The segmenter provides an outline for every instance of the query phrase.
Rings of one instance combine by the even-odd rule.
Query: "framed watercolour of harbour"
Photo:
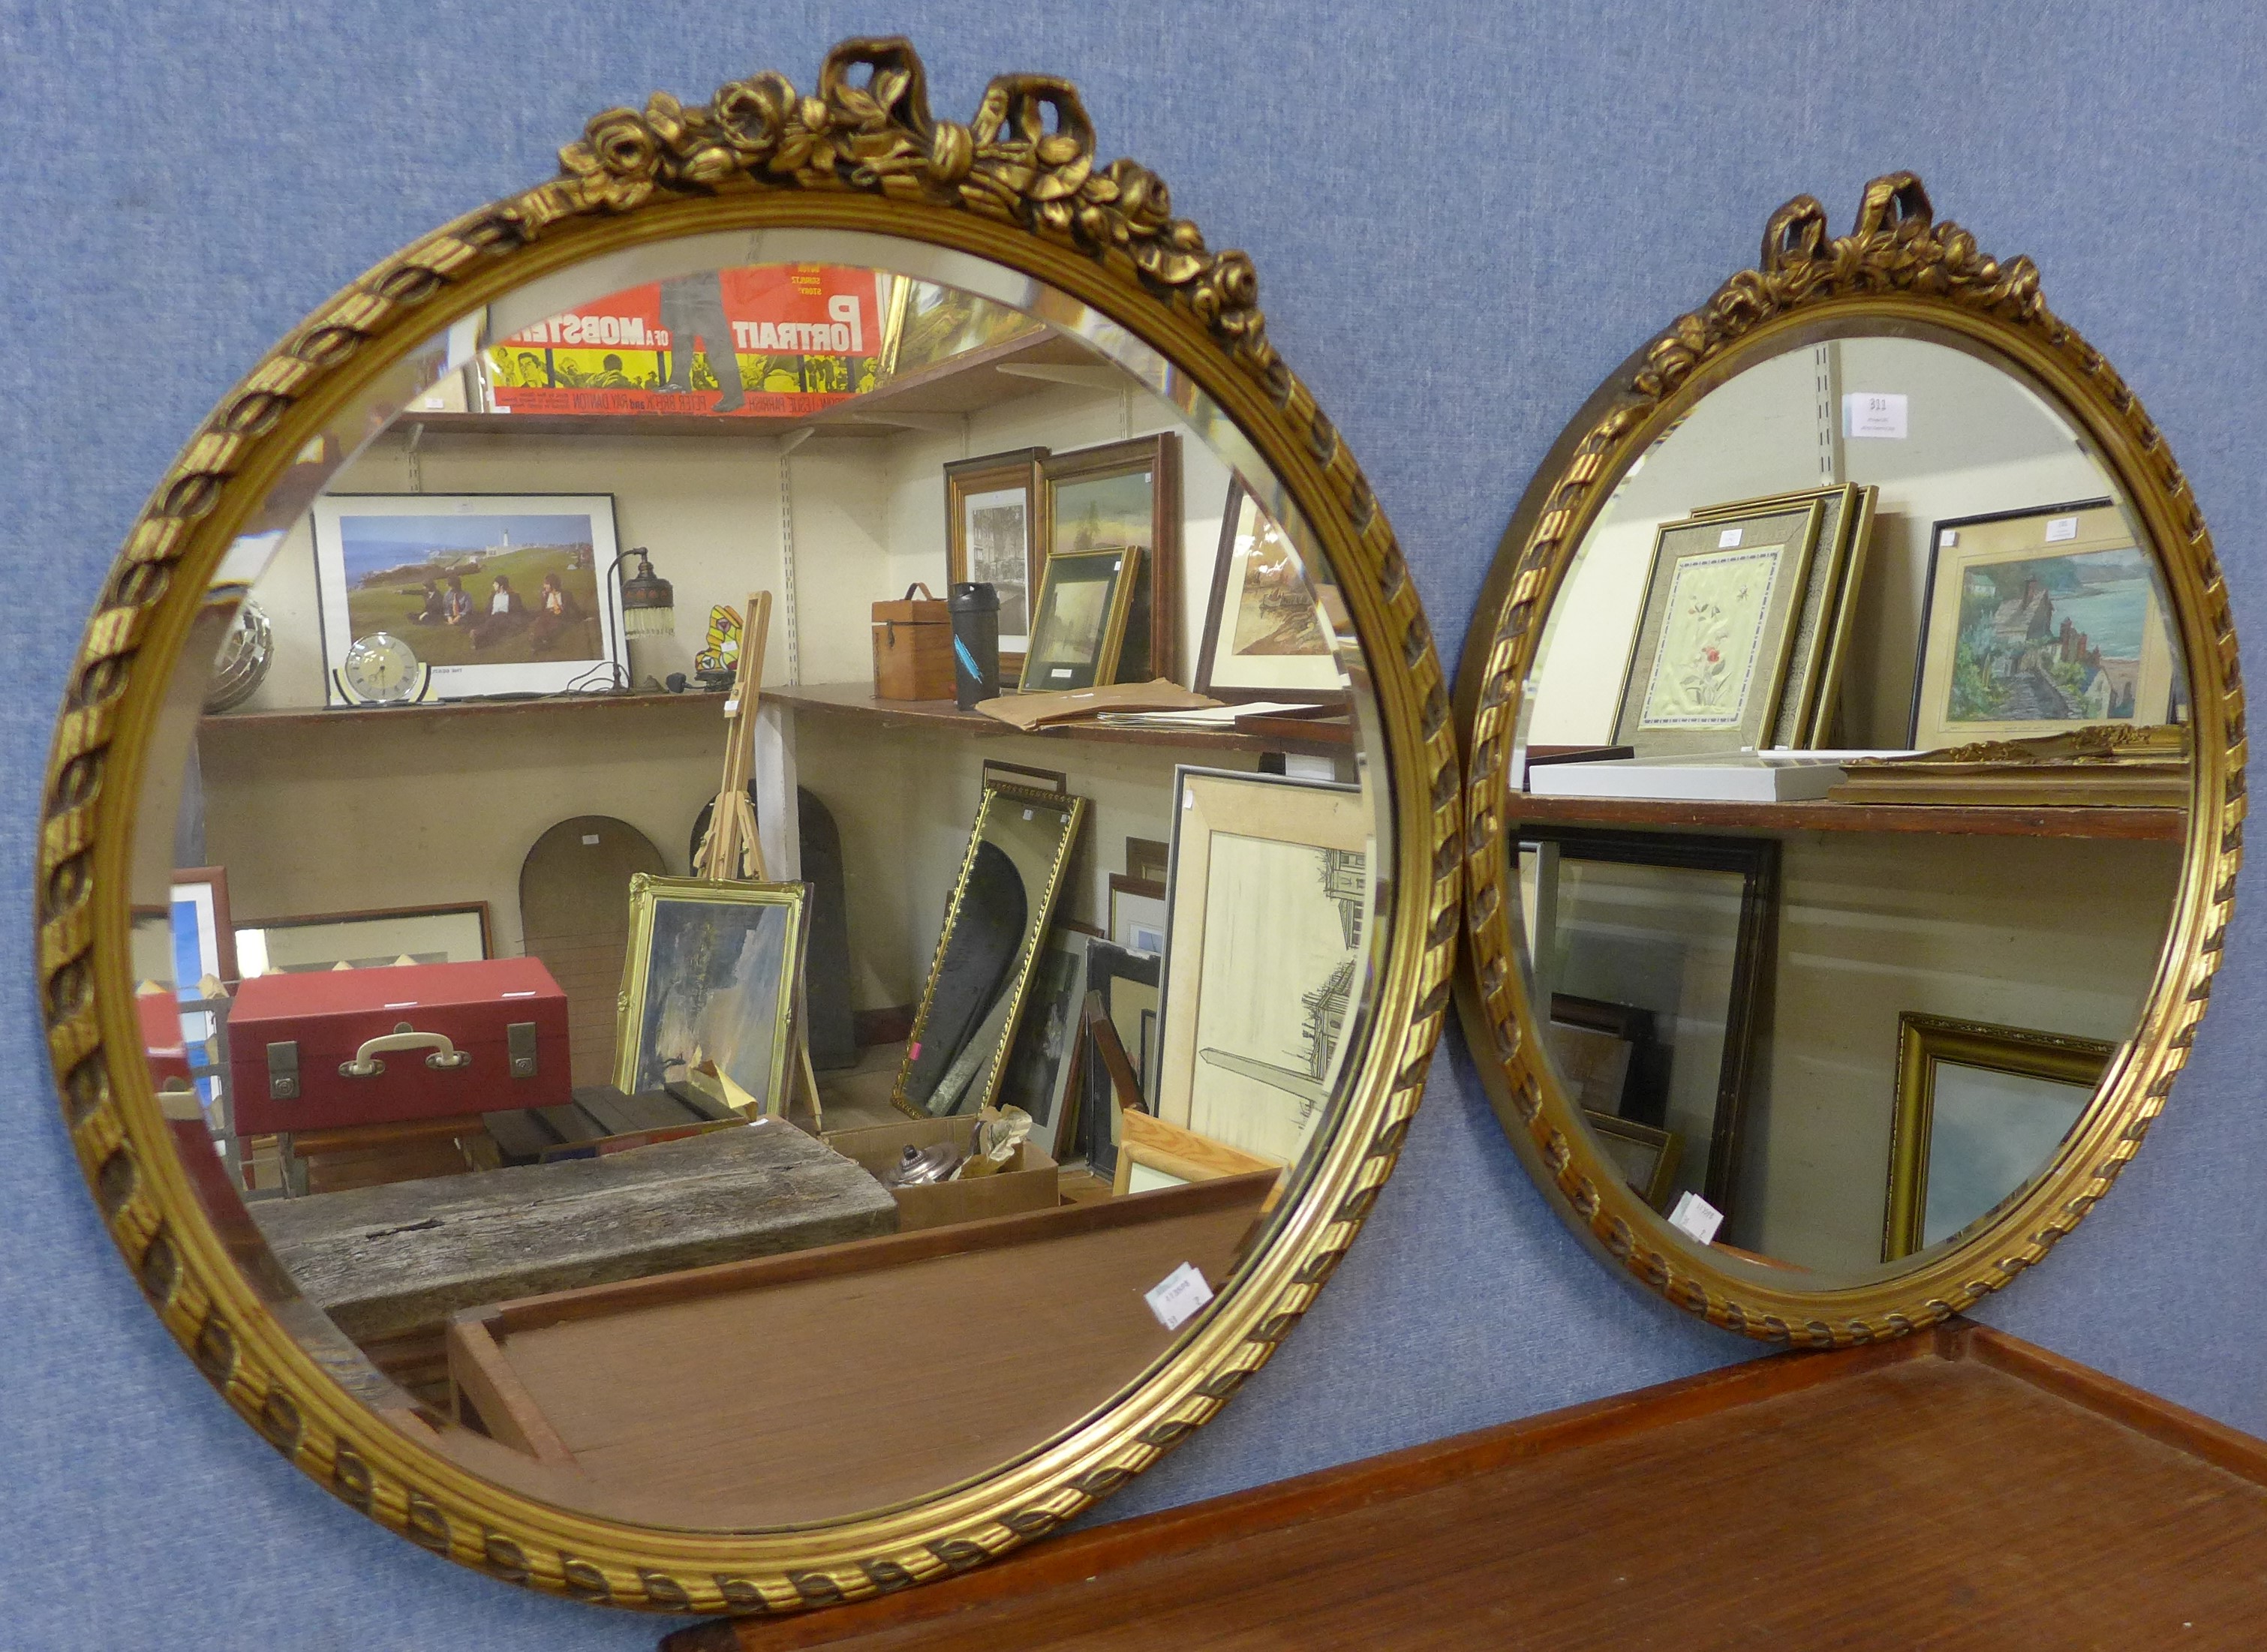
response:
[[[1317,1127],[1344,1054],[1343,1029],[1364,989],[1370,896],[1371,821],[1357,787],[1182,766],[1177,773],[1155,1100],[1160,1118],[1273,1163],[1294,1163]]]
[[[1911,745],[1926,750],[1994,738],[2055,735],[2093,725],[2156,726],[2181,720],[2179,676],[2160,579],[2122,510],[2106,499],[1935,523],[1916,671]]]
[[[1774,730],[1796,624],[1820,534],[1823,505],[1813,498],[1799,504],[1760,509],[1753,515],[1665,523],[1657,530],[1648,580],[1611,743],[1628,746],[1640,757],[1733,751],[1768,744]]]
[[[401,640],[431,672],[431,697],[439,700],[609,690],[628,682],[619,586],[608,577],[618,555],[613,495],[338,494],[318,498],[311,512],[324,664],[331,705],[349,704],[334,674],[356,642],[380,632]]]

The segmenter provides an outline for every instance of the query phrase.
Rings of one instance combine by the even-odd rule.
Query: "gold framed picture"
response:
[[[2095,725],[2155,726],[2184,720],[2177,663],[2159,573],[2123,510],[2107,498],[1935,523],[1933,528],[1909,744],[1926,750],[1995,738],[2053,735]]]
[[[803,973],[805,885],[719,881],[640,874],[630,878],[630,929],[617,1033],[613,1084],[628,1094],[657,1088],[705,1064],[713,1064],[735,1105],[767,1114],[785,1111],[797,997]]]
[[[1166,432],[1070,452],[1052,454],[1040,464],[1047,558],[1104,549],[1141,550],[1123,647],[1112,672],[1096,678],[1100,683],[1178,679],[1181,645],[1181,511],[1178,435]],[[1044,682],[1026,687],[1068,686]]]
[[[1897,1070],[1882,1258],[1892,1261],[1950,1238],[1982,1218],[2052,1160],[2057,1148],[2082,1116],[2118,1047],[2113,1043],[2048,1032],[1971,1022],[1907,1012],[1899,1016]]]
[[[892,1090],[892,1105],[913,1118],[974,1114],[993,1102],[1001,1085],[1064,877],[1088,805],[1083,798],[990,783],[985,788]]]
[[[1344,703],[1347,694],[1338,664],[1334,629],[1288,535],[1263,509],[1240,479],[1230,479],[1194,686],[1196,691],[1223,701],[1282,700]]]
[[[1045,559],[1018,686],[1023,692],[1083,689],[1115,682],[1134,603],[1142,554],[1139,546],[1056,552]]]
[[[1155,1097],[1159,1118],[1231,1147],[1285,1165],[1295,1161],[1321,1121],[1344,1056],[1343,1028],[1367,982],[1372,822],[1357,788],[1282,777],[1183,767],[1178,769]]]
[[[1682,1138],[1676,1133],[1585,1107],[1585,1116],[1606,1156],[1612,1160],[1631,1188],[1657,1210],[1665,1211],[1676,1185],[1676,1177],[1682,1152]]]
[[[998,595],[1001,675],[1004,680],[1018,674],[1025,654],[1044,552],[1040,525],[1038,467],[1049,453],[1045,448],[1033,447],[948,463],[945,467],[948,581],[991,583]]]
[[[1740,518],[1766,509],[1817,501],[1822,511],[1816,543],[1796,612],[1785,675],[1772,719],[1768,744],[1777,748],[1815,749],[1834,745],[1833,725],[1850,652],[1848,646],[1865,570],[1878,495],[1876,486],[1845,484],[1735,501],[1691,511],[1693,521],[1718,521]]]
[[[1815,498],[1801,505],[1764,508],[1749,515],[1664,523],[1657,530],[1646,592],[1610,743],[1628,746],[1640,757],[1731,751],[1769,744],[1824,508]]]

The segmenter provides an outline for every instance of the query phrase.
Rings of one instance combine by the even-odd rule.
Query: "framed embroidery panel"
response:
[[[1823,508],[1816,500],[1742,517],[1666,523],[1657,530],[1647,587],[1611,743],[1628,746],[1640,757],[1731,751],[1769,744]]]

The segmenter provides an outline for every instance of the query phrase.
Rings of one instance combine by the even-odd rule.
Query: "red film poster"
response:
[[[884,325],[877,273],[871,270],[798,263],[703,272],[629,289],[547,318],[489,347],[483,361],[492,408],[497,413],[801,417],[873,388]]]

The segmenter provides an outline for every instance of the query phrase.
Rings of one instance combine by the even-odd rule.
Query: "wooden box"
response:
[[[930,596],[925,585],[916,583],[901,600],[875,603],[872,606],[875,698],[892,700],[950,700],[955,697],[952,635],[948,603]]]
[[[891,1188],[899,1206],[900,1232],[908,1232],[1054,1207],[1059,1202],[1056,1160],[1026,1141],[1002,1170],[969,1180]],[[879,1181],[899,1163],[905,1146],[923,1148],[947,1139],[965,1153],[977,1122],[972,1116],[919,1120],[837,1131],[824,1137],[829,1146],[860,1164]]]

